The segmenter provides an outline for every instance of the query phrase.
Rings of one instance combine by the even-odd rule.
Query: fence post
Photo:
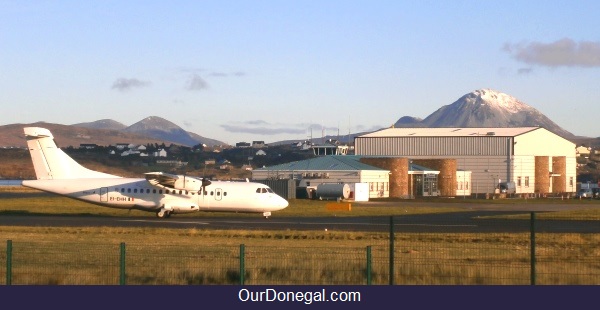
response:
[[[126,285],[126,250],[125,243],[121,241],[120,246],[120,275],[119,284],[122,285]]]
[[[371,285],[372,283],[372,261],[371,246],[367,246],[366,251],[366,256],[367,254],[366,261],[367,264],[366,269],[367,285]]]
[[[535,222],[535,212],[531,212],[530,215],[530,284],[532,285],[536,285],[536,255]]]
[[[244,285],[245,281],[244,274],[245,276],[245,245],[240,243],[239,267],[240,279],[240,285]]]
[[[390,237],[389,252],[389,285],[394,285],[394,238],[395,240],[394,231],[394,223],[393,216],[390,216],[390,234],[389,239]]]
[[[7,240],[7,250],[6,255],[7,253],[6,270],[6,285],[11,285],[12,283],[12,240]]]

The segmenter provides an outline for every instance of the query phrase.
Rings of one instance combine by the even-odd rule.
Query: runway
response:
[[[469,211],[462,212],[411,215],[388,217],[390,216],[330,217],[278,217],[274,216],[268,219],[260,217],[237,216],[209,217],[180,217],[174,216],[167,219],[160,219],[149,217],[124,217],[64,215],[0,215],[0,226],[53,227],[146,227],[178,229],[249,230],[269,230],[346,231],[389,232],[391,223],[396,233],[501,233],[530,232],[531,224],[528,216],[529,212],[521,211]],[[575,220],[538,220],[534,221],[536,232],[561,233],[600,233],[600,225],[598,221]],[[526,214],[522,219],[489,218],[489,217],[510,214]]]

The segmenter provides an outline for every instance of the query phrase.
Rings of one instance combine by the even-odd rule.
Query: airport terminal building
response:
[[[543,128],[537,127],[518,127],[516,128],[390,128],[363,135],[355,138],[355,154],[365,157],[377,157],[406,158],[409,162],[433,168],[441,172],[438,181],[443,192],[441,196],[452,196],[460,191],[459,185],[473,194],[484,193],[493,193],[506,186],[517,194],[545,195],[550,193],[563,194],[574,193],[576,189],[576,153],[575,144]],[[459,181],[461,175],[460,171],[468,172],[470,176],[470,184]]]

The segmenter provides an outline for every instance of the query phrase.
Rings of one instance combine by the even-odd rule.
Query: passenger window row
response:
[[[162,189],[156,190],[158,189],[151,189],[147,188],[147,189],[127,188],[115,188],[115,191],[123,194],[128,193],[128,194],[133,193],[159,194],[159,195],[164,193]],[[189,195],[189,194],[193,195],[197,194],[200,195],[208,195],[212,196],[215,195],[215,191],[201,191],[196,192],[192,191],[191,192],[186,190],[165,189],[164,194],[170,194]],[[224,195],[222,196],[227,196],[227,192],[216,191],[217,196]]]

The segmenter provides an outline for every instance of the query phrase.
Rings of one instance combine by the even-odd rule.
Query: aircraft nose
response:
[[[278,206],[282,209],[283,209],[289,206],[289,202],[285,199],[281,197],[279,197],[279,201]]]

